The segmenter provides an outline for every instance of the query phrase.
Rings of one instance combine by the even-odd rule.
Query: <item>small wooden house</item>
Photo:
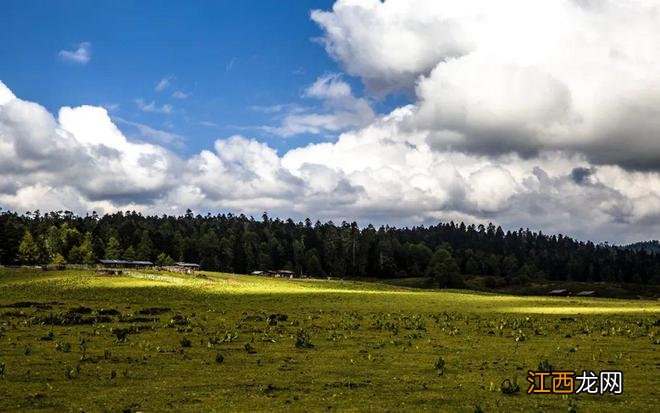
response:
[[[149,268],[154,266],[154,263],[150,261],[133,261],[123,260],[105,259],[101,259],[97,261],[101,264],[100,265],[106,268]]]

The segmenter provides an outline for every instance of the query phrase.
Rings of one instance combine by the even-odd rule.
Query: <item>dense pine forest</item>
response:
[[[547,235],[526,230],[506,231],[493,225],[467,225],[453,222],[409,228],[379,227],[368,226],[361,228],[355,223],[312,222],[308,219],[302,222],[269,218],[266,213],[259,219],[238,215],[195,215],[189,211],[183,216],[147,216],[134,212],[122,212],[101,216],[96,215],[78,216],[70,212],[29,212],[23,215],[5,211],[0,213],[0,263],[4,265],[62,264],[71,263],[92,264],[101,258],[154,261],[162,266],[178,260],[199,263],[204,269],[240,273],[270,269],[288,269],[300,274],[353,278],[375,277],[386,278],[433,276],[442,273],[445,278],[440,283],[446,286],[460,286],[465,275],[481,275],[491,286],[523,284],[533,279],[647,283],[658,284],[660,280],[660,255],[640,248],[624,248],[578,241],[562,235]]]

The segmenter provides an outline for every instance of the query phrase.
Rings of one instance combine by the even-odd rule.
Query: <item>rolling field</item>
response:
[[[91,271],[43,271],[22,269],[0,269],[0,411],[211,411],[351,411],[604,411],[658,411],[660,372],[660,306],[657,301],[502,296],[461,291],[431,291],[369,283],[316,280],[288,280],[213,273],[197,278],[162,272],[133,272],[124,276],[97,276]],[[526,370],[535,370],[545,359],[557,370],[622,370],[624,375],[623,395],[527,395]],[[506,379],[520,383],[520,392],[504,395],[499,386]]]

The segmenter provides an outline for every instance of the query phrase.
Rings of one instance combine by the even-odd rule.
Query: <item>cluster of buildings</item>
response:
[[[257,275],[277,277],[288,278],[293,278],[297,276],[293,271],[287,270],[264,270],[262,271],[253,271],[249,274],[253,275]],[[298,278],[305,278],[307,277],[300,275],[302,276],[298,276]]]
[[[154,263],[150,261],[116,260],[115,259],[99,259],[96,271],[100,273],[112,275],[121,274],[123,270],[136,269],[154,269],[156,268],[168,271],[189,274],[193,274],[200,269],[200,265],[195,263],[178,262],[171,266],[158,266]],[[298,275],[292,271],[283,269],[281,270],[274,270],[252,271],[250,275],[255,275],[270,276],[280,278],[306,278],[306,276]]]
[[[566,289],[554,289],[556,290],[552,290],[547,294],[551,295],[556,296],[572,296],[573,294],[572,292]],[[590,297],[596,296],[596,292],[591,290],[586,291],[585,289],[585,291],[581,291],[575,294],[575,296]]]
[[[151,269],[157,267],[152,261],[138,261],[124,260],[104,259],[100,259],[97,268],[97,272],[112,274],[121,274],[121,270],[126,269]],[[191,274],[200,269],[200,265],[195,263],[177,262],[174,266],[158,267],[170,271]]]

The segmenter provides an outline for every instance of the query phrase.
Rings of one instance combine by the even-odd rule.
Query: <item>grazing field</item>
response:
[[[0,269],[0,411],[228,411],[300,410],[419,411],[654,411],[659,402],[660,368],[660,305],[655,301],[502,296],[458,291],[419,290],[382,284],[316,280],[288,280],[213,273],[197,278],[162,272],[135,272],[120,276],[97,276],[91,271],[43,271],[20,269]],[[623,370],[624,390],[623,395],[527,395],[526,370],[535,370],[546,359],[556,370]],[[507,379],[520,383],[520,392],[505,395],[499,386]]]

